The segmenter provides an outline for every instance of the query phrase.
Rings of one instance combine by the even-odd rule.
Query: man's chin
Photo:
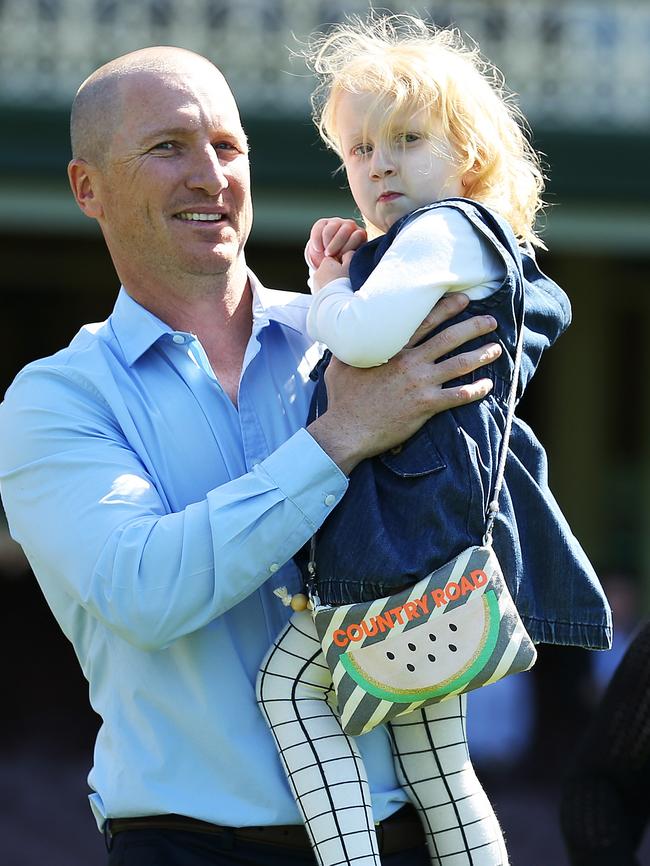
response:
[[[240,259],[243,261],[243,255],[240,250],[229,245],[219,245],[212,249],[209,254],[205,254],[188,258],[185,263],[187,273],[197,277],[219,276],[235,269]]]

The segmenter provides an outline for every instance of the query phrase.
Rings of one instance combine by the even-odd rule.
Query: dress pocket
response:
[[[388,469],[396,475],[405,478],[422,476],[445,469],[447,465],[440,451],[429,434],[429,425],[425,425],[404,443],[381,454],[377,459]]]

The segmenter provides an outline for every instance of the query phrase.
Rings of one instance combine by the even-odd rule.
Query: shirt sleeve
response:
[[[172,514],[155,477],[130,446],[103,397],[76,371],[36,366],[20,374],[0,407],[0,488],[12,536],[22,546],[47,598],[57,612],[78,604],[122,638],[145,650],[159,649],[209,623],[255,591],[304,545],[345,492],[348,480],[304,428],[300,430],[251,471],[210,491],[204,499]],[[64,616],[69,628],[79,627]]]
[[[484,290],[488,294],[500,286],[506,267],[486,240],[461,213],[452,208],[440,208],[420,215],[404,227],[361,288],[354,293],[348,279],[337,279],[328,284],[313,298],[307,320],[308,332],[312,338],[325,344],[341,360],[356,367],[370,367],[384,363],[400,351],[441,296],[448,291]]]

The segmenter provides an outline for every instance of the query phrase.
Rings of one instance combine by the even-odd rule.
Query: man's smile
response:
[[[214,222],[221,221],[225,215],[221,214],[198,212],[185,212],[174,215],[179,219],[187,221],[205,221]]]
[[[228,209],[223,205],[214,205],[210,206],[197,206],[184,209],[174,214],[174,218],[184,221],[193,222],[208,222],[213,223],[228,219]]]

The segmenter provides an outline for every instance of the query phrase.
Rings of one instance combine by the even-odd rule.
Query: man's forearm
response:
[[[495,360],[501,353],[499,344],[487,344],[470,352],[458,354],[443,361],[438,359],[461,347],[468,340],[491,332],[497,323],[490,316],[479,316],[451,326],[420,345],[408,346],[383,366],[362,369],[350,367],[333,358],[326,372],[328,407],[326,412],[309,425],[308,431],[344,473],[349,474],[362,459],[376,455],[406,440],[432,416],[446,410],[485,397],[491,389],[493,383],[485,379],[454,388],[443,387],[446,383]],[[428,324],[420,331],[420,336],[463,308],[468,300],[457,296],[445,296],[430,315]]]

